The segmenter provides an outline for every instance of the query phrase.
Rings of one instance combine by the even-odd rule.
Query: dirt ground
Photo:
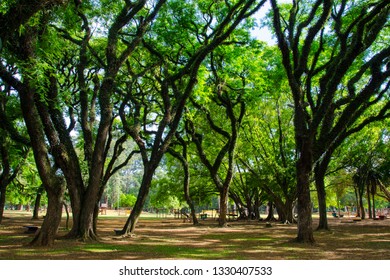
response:
[[[3,223],[0,227],[0,259],[44,259],[79,260],[83,259],[92,260],[131,259],[145,260],[152,259],[197,259],[206,260],[210,259],[277,260],[283,259],[346,260],[366,260],[371,259],[390,260],[390,219],[380,220],[367,220],[352,222],[352,218],[337,218],[329,217],[330,231],[315,231],[316,245],[298,244],[292,241],[296,235],[296,225],[287,225],[276,222],[267,227],[265,222],[249,221],[232,221],[227,228],[219,228],[215,219],[207,219],[198,226],[194,226],[190,223],[173,217],[158,218],[154,217],[141,218],[134,236],[125,238],[115,235],[114,230],[121,228],[126,220],[126,216],[103,216],[99,219],[98,230],[100,238],[99,242],[91,242],[85,243],[75,240],[58,239],[52,248],[33,248],[26,246],[34,235],[26,232],[25,225],[40,225],[43,220],[31,221],[31,213],[6,213]],[[64,220],[59,233],[59,238],[66,233]],[[314,226],[319,221],[314,217]]]

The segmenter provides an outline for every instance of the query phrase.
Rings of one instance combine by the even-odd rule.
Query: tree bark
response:
[[[192,220],[194,225],[198,225],[199,223],[198,219],[196,215],[195,205],[194,204],[190,194],[190,174],[189,169],[188,162],[186,162],[183,167],[184,167],[184,183],[183,181],[184,193],[185,199],[190,208]]]
[[[63,196],[65,189],[65,184],[63,180],[58,180],[57,186],[52,186],[46,189],[48,198],[48,206],[46,215],[40,230],[34,238],[29,245],[34,246],[42,246],[49,247],[53,245],[61,222],[62,214],[63,200]]]
[[[359,197],[359,204],[361,219],[365,219],[366,217],[366,212],[364,206],[363,200],[364,192],[364,185],[360,187],[358,191]]]
[[[228,223],[227,221],[228,207],[228,200],[229,186],[225,187],[224,186],[220,192],[220,201],[219,216],[218,223],[220,227],[226,227]]]
[[[310,194],[310,181],[312,166],[312,145],[310,139],[303,137],[298,140],[298,143],[301,143],[300,156],[297,162],[297,194],[298,224],[298,231],[296,241],[302,243],[313,243],[315,242],[313,234],[312,223],[311,199]]]
[[[42,194],[42,191],[44,191],[43,185],[42,187],[41,185],[37,192],[35,201],[34,206],[33,215],[32,219],[34,220],[38,220],[39,218],[39,211]]]
[[[265,220],[266,221],[274,221],[276,220],[274,216],[274,205],[272,201],[269,201],[268,204],[268,214]]]
[[[316,189],[317,189],[317,195],[319,207],[319,224],[317,228],[317,230],[329,230],[327,215],[326,195],[325,186],[325,175],[326,169],[321,168],[318,164],[315,168],[314,172]]]
[[[282,222],[289,223],[293,223],[293,203],[290,199],[286,199],[286,200],[283,204],[283,201],[279,199],[274,201],[278,214],[279,218],[278,220]]]
[[[141,214],[147,197],[148,196],[155,168],[148,168],[148,164],[144,168],[144,173],[140,188],[136,202],[120,234],[124,235],[125,234],[130,235],[134,233],[136,226],[136,225]]]
[[[369,186],[367,183],[366,190],[367,188],[366,194],[367,192],[367,199],[368,207],[368,211],[369,219],[372,219],[373,218],[371,204],[371,198]],[[365,180],[364,180],[365,182],[367,181]]]

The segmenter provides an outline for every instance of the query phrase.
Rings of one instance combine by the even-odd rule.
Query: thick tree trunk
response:
[[[75,238],[79,236],[80,224],[81,209],[82,201],[82,196],[81,191],[77,188],[73,188],[68,185],[69,194],[70,198],[70,204],[72,212],[72,227],[71,229],[66,236],[66,238]]]
[[[296,168],[297,172],[297,198],[298,220],[298,231],[296,241],[303,243],[313,243],[315,242],[313,234],[312,223],[312,216],[310,190],[310,181],[312,166],[312,146],[309,137],[300,137],[300,139],[296,142],[301,144],[300,152],[300,156],[297,162]]]
[[[314,173],[315,179],[315,183],[317,191],[317,195],[319,207],[319,224],[317,228],[317,230],[329,230],[327,215],[326,197],[325,184],[324,178],[325,174],[325,171],[323,170],[318,166],[316,166]]]
[[[40,231],[31,243],[31,245],[38,246],[51,246],[54,242],[61,219],[63,194],[65,186],[62,178],[56,175],[56,169],[52,167],[47,149],[41,120],[35,105],[35,93],[28,85],[28,78],[25,85],[19,89],[20,98],[23,115],[30,138],[36,164],[40,176],[48,196],[48,207],[47,214],[43,223]]]
[[[98,240],[98,237],[95,230],[96,230],[95,221],[95,210],[97,203],[98,203],[96,198],[86,195],[84,201],[83,199],[82,207],[83,205],[82,210],[80,216],[80,221],[78,227],[78,232],[76,236],[77,237],[84,241],[94,240]]]
[[[65,189],[64,183],[60,181],[57,186],[50,186],[50,188],[46,188],[47,193],[48,197],[48,206],[46,215],[40,230],[39,230],[37,234],[30,244],[32,246],[52,246],[54,243],[62,217],[63,196]]]
[[[325,177],[331,158],[332,153],[329,149],[321,159],[320,159],[323,154],[323,150],[317,151],[316,158],[318,162],[315,166],[314,171],[315,187],[316,185],[318,203],[319,207],[319,224],[316,230],[329,230],[327,215],[326,195],[325,184]]]

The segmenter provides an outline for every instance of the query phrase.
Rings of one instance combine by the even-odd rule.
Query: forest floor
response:
[[[173,217],[141,217],[134,236],[125,238],[115,235],[114,230],[122,228],[126,220],[126,216],[104,215],[99,218],[98,226],[99,242],[82,242],[75,240],[58,239],[52,248],[34,248],[26,245],[33,239],[33,234],[26,233],[24,226],[29,225],[41,226],[42,220],[31,220],[31,213],[16,211],[7,211],[0,227],[0,259],[45,260],[53,259],[64,260],[105,260],[132,259],[137,260],[164,259],[181,259],[204,260],[216,259],[239,260],[304,260],[308,259],[317,260],[390,260],[390,219],[380,220],[368,219],[352,223],[352,218],[347,217],[341,218],[329,217],[330,231],[315,231],[314,236],[316,241],[315,245],[299,244],[292,241],[297,234],[297,225],[291,224],[271,223],[272,227],[267,227],[265,222],[251,221],[231,221],[227,228],[219,228],[215,219],[209,218],[204,221],[198,226],[194,226],[190,223]],[[66,232],[64,219],[59,232],[59,236],[63,236]],[[314,228],[318,222],[318,218],[313,217]]]

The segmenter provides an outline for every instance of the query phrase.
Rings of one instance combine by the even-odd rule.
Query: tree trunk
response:
[[[195,207],[190,195],[190,176],[188,163],[186,162],[187,163],[183,163],[184,171],[185,174],[184,179],[184,193],[185,199],[190,208],[193,222],[194,225],[198,225],[199,223],[199,222],[196,215]]]
[[[0,224],[2,223],[4,211],[6,195],[6,187],[0,185]]]
[[[300,136],[297,142],[301,144],[299,151],[300,152],[300,156],[297,162],[296,168],[297,172],[297,198],[298,220],[298,231],[296,241],[302,243],[313,243],[315,242],[313,234],[312,223],[312,210],[310,192],[310,179],[312,167],[312,147],[310,138],[306,137]]]
[[[257,193],[255,196],[254,208],[255,218],[256,220],[260,220],[261,216],[260,218],[260,211],[259,209],[261,205],[260,204],[259,197]]]
[[[371,204],[371,198],[370,194],[369,185],[367,185],[367,197],[368,209],[369,219],[372,219],[373,218]]]
[[[248,212],[247,219],[248,221],[252,219],[252,214],[254,211],[252,203],[252,200],[250,196],[248,195],[247,194],[246,201],[246,205]]]
[[[354,186],[355,196],[356,203],[357,215],[359,217],[361,217],[361,211],[360,207],[359,196],[358,188],[355,184]],[[351,212],[353,211],[351,208]]]
[[[82,210],[80,216],[80,222],[78,228],[78,232],[77,237],[81,239],[83,241],[98,240],[98,237],[95,231],[96,227],[95,226],[95,210],[97,203],[97,199],[92,196],[90,197],[89,195],[85,195],[85,199],[83,201],[82,206]]]
[[[54,243],[62,217],[63,196],[65,189],[65,184],[59,180],[57,186],[51,186],[46,189],[48,197],[48,207],[46,215],[40,230],[30,244],[32,246],[52,246]]]
[[[218,223],[220,227],[225,227],[227,226],[227,222],[228,198],[228,188],[225,187],[225,185],[222,189],[222,190],[220,193],[220,203],[219,216]]]
[[[292,215],[293,209],[293,202],[288,199],[284,202],[284,204],[282,200],[276,200],[274,201],[278,214],[279,218],[278,220],[282,222],[289,223],[293,223],[293,213]]]
[[[268,214],[265,220],[268,221],[274,221],[276,220],[274,216],[274,206],[273,202],[269,201],[271,202],[268,202]]]
[[[38,220],[39,218],[39,213],[40,203],[42,195],[42,193],[40,192],[44,191],[40,189],[43,187],[40,187],[37,193],[34,206],[33,215],[32,219],[34,220]]]
[[[125,234],[130,235],[134,233],[136,225],[141,214],[147,197],[149,193],[152,180],[155,168],[150,170],[147,169],[147,167],[144,167],[144,174],[143,178],[138,195],[137,200],[123,228],[120,232],[120,234],[124,235]]]
[[[366,213],[363,202],[363,192],[361,191],[359,191],[359,206],[361,214],[361,219],[365,219],[366,215]],[[364,190],[364,189],[365,188],[361,189]]]
[[[192,220],[194,225],[198,225],[200,223],[199,222],[196,215],[195,206],[191,198],[190,191],[190,174],[188,162],[187,157],[187,144],[182,137],[178,134],[177,133],[176,137],[179,141],[183,149],[183,150],[182,154],[179,153],[171,149],[168,150],[169,153],[180,161],[181,165],[183,166],[184,174],[183,189],[184,187],[184,197],[187,203],[190,208]]]
[[[328,220],[327,215],[326,194],[325,187],[325,177],[326,171],[331,160],[331,156],[332,152],[328,151],[323,158],[315,167],[314,169],[315,187],[316,185],[318,203],[319,207],[319,224],[316,230],[329,230]],[[321,157],[317,154],[317,158]]]
[[[319,171],[318,169],[320,168],[316,167],[315,170],[315,182],[317,191],[317,195],[319,208],[319,224],[317,228],[317,230],[329,230],[327,215],[326,195],[324,177],[324,173]]]

